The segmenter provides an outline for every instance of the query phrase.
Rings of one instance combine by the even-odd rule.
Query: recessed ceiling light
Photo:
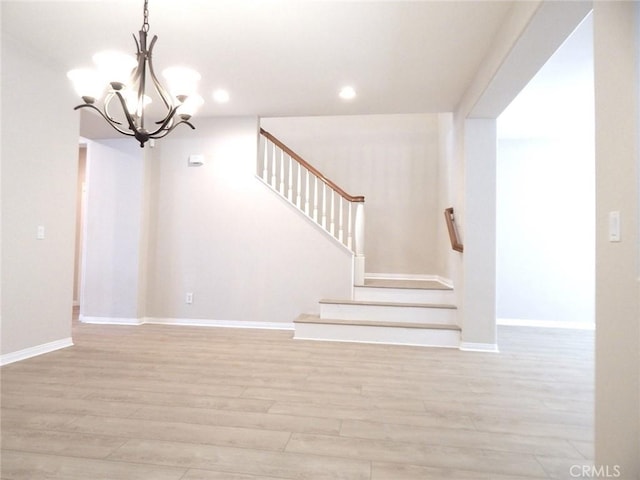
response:
[[[213,98],[217,103],[225,103],[229,102],[230,98],[230,96],[229,92],[223,89],[219,89],[213,92]]]
[[[356,97],[356,92],[354,88],[350,86],[345,86],[340,90],[339,94],[340,98],[344,99],[345,100],[350,100]]]

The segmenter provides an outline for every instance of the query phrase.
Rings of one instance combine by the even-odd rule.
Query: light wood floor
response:
[[[460,480],[516,480],[551,478],[568,479],[570,466],[589,464],[593,454],[593,332],[500,327],[501,354],[468,353],[455,350],[291,340],[292,332],[159,326],[119,326],[75,325],[74,347],[2,367],[2,480],[253,480],[257,479]]]

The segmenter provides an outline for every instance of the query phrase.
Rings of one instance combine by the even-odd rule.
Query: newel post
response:
[[[354,283],[356,286],[360,286],[364,285],[365,273],[364,238],[364,229],[365,225],[364,212],[364,200],[363,200],[356,203],[355,221],[355,246],[354,253],[355,251],[354,262]]]

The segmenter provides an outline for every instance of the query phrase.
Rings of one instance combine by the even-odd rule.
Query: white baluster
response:
[[[310,172],[305,167],[305,213],[310,216]]]
[[[271,152],[271,181],[270,183],[271,187],[275,189],[277,184],[276,181],[276,146],[272,142],[271,147],[272,145]]]
[[[326,185],[323,181],[322,186],[322,224],[323,228],[327,229],[326,207]]]
[[[314,210],[313,214],[313,218],[317,224],[318,222],[319,224],[318,209],[318,177],[314,175],[314,193],[313,210]]]
[[[355,223],[355,246],[354,269],[354,284],[359,286],[364,285],[365,264],[364,247],[364,230],[365,226],[364,209],[364,202],[357,202],[356,206]]]
[[[340,196],[339,199],[339,215],[338,236],[338,240],[342,243],[344,243],[343,236],[344,229],[343,226],[343,200],[344,200],[342,196]]]
[[[268,148],[267,139],[261,135],[260,138],[260,145],[262,156],[262,178],[265,182],[268,181]]]
[[[292,157],[289,156],[288,169],[288,190],[287,197],[293,204],[293,169],[292,171],[293,165],[293,161]]]
[[[347,246],[351,251],[352,249],[353,242],[352,235],[353,235],[352,214],[353,203],[349,201],[347,204],[347,213],[348,217],[347,222]]]
[[[330,213],[330,230],[331,234],[335,237],[335,197],[336,193],[331,188],[330,193],[331,197],[330,208],[331,208]]]
[[[279,150],[280,162],[280,169],[279,173],[280,177],[280,182],[279,191],[284,197],[285,191],[285,169],[284,152],[281,150]]]
[[[296,199],[296,204],[298,208],[298,209],[302,209],[301,192],[302,188],[301,183],[301,172],[302,166],[298,163],[297,165],[296,163],[297,169],[296,191],[297,194]]]

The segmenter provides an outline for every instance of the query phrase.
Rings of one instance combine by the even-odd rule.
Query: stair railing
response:
[[[258,166],[258,175],[261,179],[335,239],[354,253],[354,280],[356,285],[362,285],[364,281],[364,196],[353,196],[346,192],[273,135],[261,128],[260,133],[260,150]]]

